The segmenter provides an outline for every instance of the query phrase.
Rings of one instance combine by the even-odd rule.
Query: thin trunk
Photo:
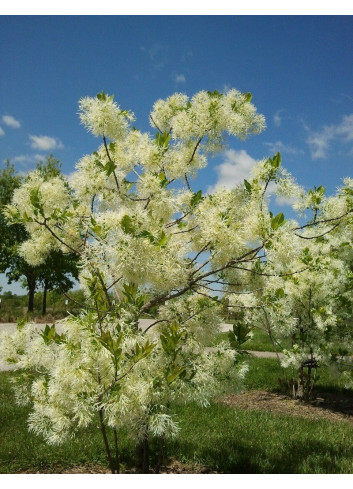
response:
[[[119,474],[120,472],[120,457],[118,444],[117,429],[115,428],[113,429],[114,437],[115,455],[115,459],[116,473]]]
[[[267,332],[272,343],[273,349],[276,355],[279,365],[281,366],[284,377],[285,382],[286,382],[289,389],[290,391],[290,383],[287,377],[286,373],[285,368],[282,367],[279,355],[277,350],[276,341],[278,345],[279,344],[275,339],[273,336],[270,323],[268,316],[264,307],[262,307],[265,319],[266,324]]]
[[[102,435],[104,440],[105,448],[107,456],[110,469],[113,475],[115,472],[115,466],[111,453],[107,436],[106,429],[103,417],[103,409],[100,409],[99,411],[100,427]]]
[[[29,278],[27,275],[28,293],[28,312],[34,312],[34,298],[36,286],[36,282],[35,278],[29,276]]]
[[[159,454],[158,461],[157,472],[160,473],[161,468],[165,466],[166,465],[165,450],[165,442],[166,438],[165,433],[159,437]],[[170,407],[170,401],[168,400],[166,404],[167,411],[169,411]]]
[[[149,465],[149,443],[148,434],[146,434],[144,438],[139,442],[136,448],[136,466],[138,473],[144,474],[148,474],[150,466]]]
[[[304,395],[304,373],[302,365],[298,370],[298,387],[296,395],[297,398],[302,399],[303,399]]]
[[[42,315],[45,315],[47,310],[47,280],[45,280],[44,283],[43,295],[42,308]]]

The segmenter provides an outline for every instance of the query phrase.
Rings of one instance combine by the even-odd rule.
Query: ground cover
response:
[[[253,328],[253,335],[251,339],[243,343],[242,347],[247,350],[256,351],[274,351],[273,343],[266,332],[258,328]],[[217,333],[213,346],[217,345],[224,341],[228,342],[228,332]],[[290,340],[287,339],[280,343],[285,348],[291,348]],[[277,344],[277,350],[280,351],[280,349]],[[224,321],[227,322],[227,320]]]
[[[69,301],[65,295],[54,291],[49,291],[47,297],[47,309],[46,314],[42,315],[42,310],[43,292],[36,292],[34,300],[34,309],[32,313],[27,313],[28,299],[28,295],[16,295],[8,292],[0,296],[1,300],[0,317],[0,323],[6,323],[17,322],[18,318],[26,317],[29,320],[36,322],[49,322],[64,318],[69,314],[78,314],[80,311],[80,303],[84,302],[84,296],[81,290],[76,290],[69,293],[73,300]]]
[[[283,391],[283,383],[278,382],[283,372],[275,359],[248,358],[250,367],[243,393],[232,393],[219,399],[207,408],[201,409],[195,404],[171,407],[180,420],[180,437],[166,442],[166,465],[160,468],[161,472],[178,473],[351,473],[353,469],[353,391],[345,389],[342,383],[327,369],[323,367],[318,379],[316,391],[317,400],[309,406],[288,398]],[[102,473],[109,472],[99,430],[94,426],[84,431],[77,437],[58,447],[49,446],[39,437],[27,431],[28,408],[15,405],[11,384],[14,373],[4,372],[0,374],[0,435],[2,442],[0,446],[0,473]],[[134,447],[124,433],[120,442],[124,472],[133,472],[134,460]],[[157,440],[152,440],[152,468],[157,471],[159,445]]]

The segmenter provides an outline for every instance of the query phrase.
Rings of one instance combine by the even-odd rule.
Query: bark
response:
[[[113,429],[114,437],[115,456],[115,463],[116,473],[119,474],[120,472],[120,455],[119,451],[118,442],[117,432],[116,428]]]
[[[149,442],[148,435],[146,435],[144,439],[139,442],[136,448],[136,466],[138,473],[144,474],[148,474],[149,472],[150,467],[149,462]]]
[[[36,282],[35,278],[31,277],[32,276],[27,276],[28,292],[28,312],[34,312],[34,298],[36,286]]]
[[[298,387],[296,395],[297,398],[302,399],[303,399],[304,395],[304,376],[303,367],[300,367],[298,371]]]
[[[47,282],[45,279],[44,284],[43,294],[42,309],[42,314],[45,315],[47,310]]]
[[[109,466],[112,473],[112,474],[116,473],[116,469],[109,445],[109,443],[106,431],[106,427],[104,421],[103,413],[103,409],[100,409],[99,412],[100,427],[104,442],[106,453],[108,460]]]

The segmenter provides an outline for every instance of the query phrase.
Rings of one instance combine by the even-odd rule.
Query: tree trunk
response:
[[[100,427],[104,442],[106,453],[108,460],[109,466],[112,473],[112,474],[116,473],[116,465],[114,462],[111,452],[107,435],[106,431],[106,427],[104,422],[103,411],[102,407],[99,411]]]
[[[138,473],[144,474],[148,474],[150,466],[149,465],[149,441],[147,433],[145,437],[145,438],[139,442],[137,446],[136,447],[136,466]]]
[[[28,292],[28,312],[34,312],[34,298],[36,286],[36,282],[35,278],[31,277],[32,276],[27,276]]]
[[[303,367],[300,367],[298,371],[298,387],[296,395],[297,398],[302,399],[303,399],[304,395],[304,376]]]
[[[47,280],[45,280],[44,283],[43,295],[42,308],[42,315],[45,315],[47,310]]]

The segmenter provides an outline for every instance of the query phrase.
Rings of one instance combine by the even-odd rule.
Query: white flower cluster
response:
[[[105,136],[112,140],[118,140],[123,138],[127,133],[129,125],[129,121],[132,121],[134,118],[133,114],[121,110],[119,106],[114,102],[113,98],[103,95],[104,96],[94,98],[88,97],[82,98],[79,103],[80,117],[82,124],[91,132],[96,136]]]
[[[20,395],[34,403],[29,425],[37,433],[42,433],[50,443],[57,443],[74,434],[78,428],[88,426],[99,412],[105,423],[112,428],[126,428],[136,441],[148,436],[176,436],[179,427],[168,407],[170,403],[195,401],[205,407],[216,394],[240,384],[246,370],[234,350],[222,344],[215,353],[206,349],[212,342],[222,320],[222,309],[215,294],[224,294],[233,311],[239,307],[246,324],[260,326],[280,340],[290,337],[298,346],[288,352],[286,364],[297,365],[311,350],[324,359],[323,336],[334,342],[344,326],[348,344],[352,339],[347,318],[352,302],[349,291],[353,225],[350,215],[352,207],[352,181],[347,179],[336,197],[326,199],[322,186],[306,194],[288,173],[279,169],[279,158],[260,161],[244,184],[206,196],[192,190],[188,178],[206,165],[206,154],[223,149],[227,133],[242,138],[265,129],[265,121],[252,104],[250,95],[231,90],[225,94],[201,91],[191,98],[181,94],[157,101],[151,114],[151,125],[157,132],[155,139],[128,126],[133,117],[105,94],[80,100],[80,120],[95,135],[103,136],[103,144],[91,155],[84,156],[67,182],[60,178],[45,180],[36,171],[16,193],[7,214],[16,222],[23,220],[30,237],[21,247],[21,253],[32,266],[40,264],[52,248],[77,254],[81,265],[80,282],[87,296],[88,309],[80,317],[68,319],[63,337],[53,332],[34,333],[29,326],[2,341],[2,356],[21,370],[29,370],[38,377]],[[271,214],[266,196],[270,184],[275,185],[278,196],[299,199],[296,208],[311,211],[318,220],[305,227]],[[147,313],[155,317],[156,324],[145,334],[139,328],[138,318]],[[338,216],[347,216],[340,226],[336,226]]]
[[[260,133],[265,127],[265,120],[263,116],[256,113],[256,109],[250,102],[249,94],[243,94],[235,90],[230,90],[224,95],[217,92],[209,92],[201,91],[189,100],[185,94],[176,94],[164,100],[159,100],[155,103],[151,116],[151,123],[163,132],[172,131],[173,137],[184,140],[191,138],[203,138],[206,134],[210,141],[212,150],[212,143],[218,143],[223,132],[239,137],[243,139],[252,133]]]

